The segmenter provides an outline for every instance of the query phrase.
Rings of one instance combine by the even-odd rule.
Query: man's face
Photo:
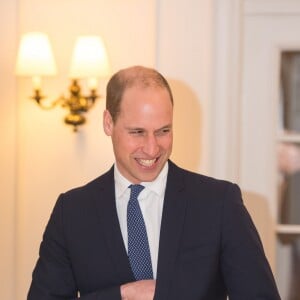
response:
[[[171,154],[173,137],[172,132],[173,109],[169,94],[166,89],[158,87],[150,87],[144,88],[136,87],[132,87],[125,90],[121,103],[120,112],[114,124],[108,111],[104,111],[104,130],[106,134],[112,138],[113,147],[117,166],[122,175],[130,181],[135,184],[142,182],[153,181],[159,174]]]

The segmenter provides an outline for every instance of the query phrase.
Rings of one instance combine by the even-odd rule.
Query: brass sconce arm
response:
[[[64,108],[65,108],[70,112],[66,116],[64,120],[65,123],[73,126],[73,129],[76,133],[78,126],[84,124],[86,121],[84,114],[89,111],[89,109],[93,107],[95,103],[97,98],[99,98],[95,89],[90,89],[90,94],[86,96],[81,94],[81,88],[76,79],[73,79],[71,84],[69,88],[69,97],[62,96],[50,103],[43,101],[46,97],[42,95],[41,90],[37,89],[34,90],[34,94],[31,98],[35,100],[38,105],[42,108],[46,110],[50,110],[59,105]]]

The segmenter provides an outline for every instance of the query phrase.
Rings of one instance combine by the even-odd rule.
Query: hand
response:
[[[122,300],[153,300],[155,291],[156,280],[141,280],[139,281],[131,282],[123,285],[120,287]]]

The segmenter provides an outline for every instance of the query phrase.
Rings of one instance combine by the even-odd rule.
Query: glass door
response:
[[[287,300],[296,300],[300,299],[300,202],[300,51],[282,51],[280,62],[280,77],[279,130],[277,145],[278,153],[277,157],[278,161],[278,201],[277,230],[278,238],[277,242],[279,250],[277,256],[278,272],[284,275],[280,283],[282,289],[287,291]]]

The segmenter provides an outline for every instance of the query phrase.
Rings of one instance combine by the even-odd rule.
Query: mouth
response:
[[[160,158],[157,158],[153,159],[137,159],[135,160],[139,163],[138,164],[144,167],[149,168],[153,167],[158,160]]]

